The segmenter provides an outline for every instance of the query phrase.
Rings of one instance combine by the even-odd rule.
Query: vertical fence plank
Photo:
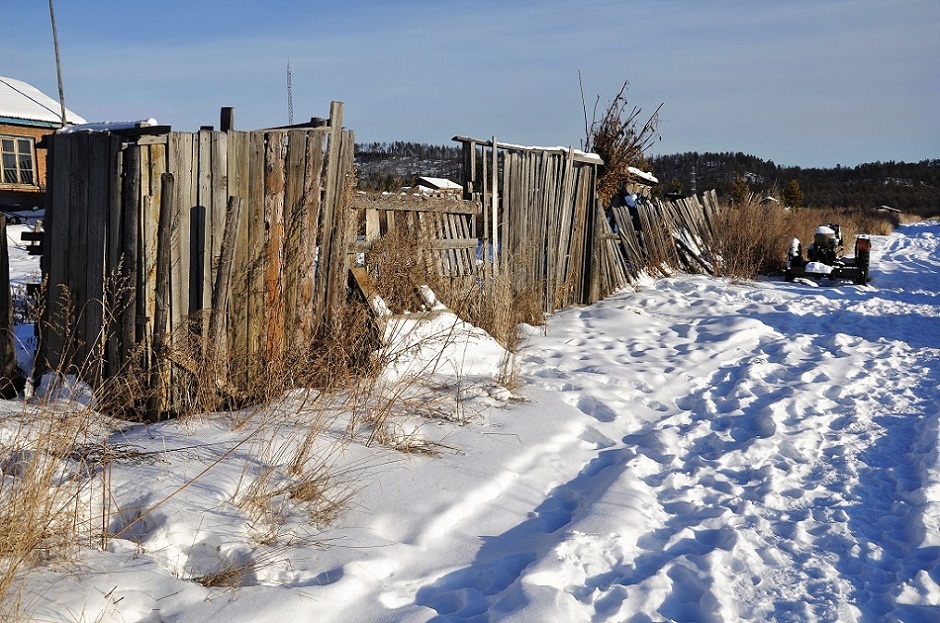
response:
[[[52,135],[47,138],[51,142],[50,157],[49,199],[45,222],[46,234],[43,243],[46,249],[42,259],[43,272],[46,277],[46,303],[43,307],[42,330],[43,338],[40,342],[40,351],[37,357],[38,375],[47,370],[60,370],[64,364],[64,349],[68,327],[63,323],[67,316],[65,290],[68,286],[69,257],[73,256],[69,247],[69,225],[71,217],[69,207],[72,150],[69,141],[73,136],[65,134]]]
[[[210,129],[199,129],[198,142],[195,146],[198,185],[195,205],[199,208],[190,210],[193,216],[191,237],[194,247],[190,253],[193,259],[190,304],[191,312],[210,308],[212,284],[212,260],[213,212],[216,208],[213,203],[215,197],[212,165],[213,153],[213,138],[214,132]],[[224,215],[225,198],[217,209]],[[204,328],[206,319],[202,323]]]
[[[108,215],[106,224],[107,238],[105,262],[105,272],[114,281],[114,285],[108,293],[107,307],[109,311],[106,321],[108,325],[106,329],[107,335],[105,358],[105,377],[110,378],[116,375],[121,365],[121,318],[125,305],[125,291],[133,285],[126,283],[121,260],[121,239],[123,212],[122,208],[123,170],[122,141],[116,136],[110,134],[108,161],[106,173],[109,177]]]
[[[171,406],[168,401],[171,381],[167,348],[171,329],[171,292],[172,233],[176,226],[175,221],[176,212],[174,204],[176,197],[174,173],[166,173],[161,176],[161,198],[160,213],[162,218],[158,224],[156,287],[154,294],[155,308],[152,343],[152,361],[150,367],[150,393],[148,401],[148,418],[153,421],[158,420]]]
[[[317,312],[326,322],[327,326],[331,324],[339,298],[338,293],[339,283],[346,284],[346,276],[337,274],[337,268],[343,261],[346,251],[343,247],[343,240],[339,233],[342,229],[343,216],[338,210],[340,195],[345,189],[340,187],[342,181],[339,177],[345,173],[342,166],[343,136],[342,126],[343,108],[341,102],[331,102],[327,166],[325,185],[325,202],[320,233],[320,282]]]
[[[123,175],[121,195],[121,223],[119,248],[122,283],[119,335],[119,365],[125,367],[129,362],[129,357],[139,338],[137,316],[138,312],[137,297],[138,288],[139,244],[144,238],[139,234],[141,226],[140,193],[140,158],[141,148],[137,145],[129,145],[123,152]]]
[[[228,171],[228,134],[224,132],[212,132],[211,137],[211,157],[210,161],[211,173],[211,209],[209,215],[209,239],[206,243],[209,247],[207,272],[209,276],[209,283],[213,283],[216,278],[214,274],[217,269],[223,238],[229,198],[233,193],[229,192]],[[204,307],[210,307],[211,301],[207,298],[204,302]]]
[[[278,359],[282,353],[284,327],[283,256],[284,234],[284,210],[286,139],[287,133],[282,131],[267,132],[267,142],[265,154],[264,201],[265,254],[264,259],[265,342],[264,351],[265,357],[269,362]]]
[[[246,209],[248,213],[248,243],[249,263],[248,286],[248,348],[247,357],[250,364],[249,373],[249,382],[264,373],[261,364],[264,323],[264,288],[263,273],[264,251],[264,173],[265,133],[258,131],[250,133],[249,144],[249,200]]]
[[[223,230],[218,267],[212,293],[211,308],[207,343],[210,349],[212,369],[218,386],[223,387],[228,386],[226,363],[228,359],[226,320],[235,248],[238,238],[238,231],[243,203],[242,199],[232,196],[228,202]]]
[[[231,292],[228,323],[228,338],[229,351],[235,365],[229,368],[229,381],[237,387],[247,386],[248,337],[249,279],[251,268],[248,215],[249,211],[249,133],[232,131],[227,133],[229,194],[243,199],[233,262]]]
[[[79,133],[70,142],[71,165],[68,202],[69,220],[68,234],[70,250],[76,258],[86,258],[88,254],[87,242],[88,234],[88,164],[91,134]],[[65,360],[66,369],[71,373],[80,372],[75,366],[81,366],[87,353],[85,326],[84,306],[87,301],[86,268],[84,262],[74,261],[69,263],[66,284],[71,307],[67,312],[75,318],[67,323],[66,327],[72,331],[66,335]]]
[[[319,285],[317,277],[317,249],[318,231],[321,209],[321,189],[324,160],[324,144],[325,134],[322,130],[310,131],[306,141],[306,152],[301,203],[300,228],[297,270],[299,283],[294,322],[295,330],[294,343],[299,344],[305,340],[310,341],[319,330],[319,317],[315,315],[315,290]]]
[[[304,177],[308,135],[306,131],[292,130],[287,133],[287,148],[285,160],[285,175],[283,197],[284,210],[283,217],[284,226],[282,279],[283,289],[283,313],[285,329],[284,336],[285,346],[290,347],[295,343],[296,331],[288,330],[294,326],[298,296],[299,281],[300,245],[301,235],[304,224]]]
[[[172,338],[189,312],[189,291],[188,284],[190,273],[189,245],[190,241],[190,191],[193,163],[193,135],[184,133],[172,133],[169,140],[167,159],[167,170],[175,177],[172,186],[174,194],[173,202],[161,202],[160,222],[169,217],[174,224],[171,234],[171,259],[169,315],[170,321],[169,333]],[[175,213],[171,215],[163,213],[164,206],[171,206]]]

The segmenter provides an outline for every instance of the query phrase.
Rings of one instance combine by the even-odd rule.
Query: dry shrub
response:
[[[644,167],[645,163],[644,153],[654,142],[658,134],[660,104],[651,116],[640,126],[642,109],[629,105],[626,95],[629,85],[626,80],[617,95],[609,105],[601,118],[597,119],[597,106],[600,100],[599,95],[595,102],[592,122],[588,122],[587,111],[582,88],[582,102],[584,109],[586,137],[583,146],[584,150],[598,154],[604,162],[600,169],[597,181],[597,195],[605,205],[609,205],[611,199],[623,183],[632,177],[628,171],[629,166]]]
[[[424,304],[416,289],[422,285],[426,285],[436,292],[442,291],[445,281],[439,270],[434,270],[430,250],[432,237],[430,230],[413,223],[401,225],[390,231],[374,242],[366,258],[366,267],[379,293],[390,310],[398,313],[416,311]]]
[[[303,509],[312,524],[322,527],[334,521],[345,508],[354,491],[355,469],[345,471],[335,468],[334,459],[341,454],[345,446],[344,442],[330,441],[327,447],[316,447],[317,439],[323,434],[328,422],[327,414],[336,397],[318,392],[305,392],[306,397],[302,405],[293,405],[290,411],[303,415],[301,428],[270,413],[257,426],[248,460],[244,467],[241,481],[233,497],[233,502],[250,516],[255,526],[268,525],[274,532],[295,509]]]
[[[718,274],[731,277],[750,279],[762,274],[772,274],[783,269],[789,242],[792,238],[788,230],[788,216],[785,210],[775,205],[762,205],[752,200],[722,209],[713,223],[713,236],[710,245],[714,268]]]

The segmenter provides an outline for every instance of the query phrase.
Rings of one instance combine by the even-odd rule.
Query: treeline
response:
[[[408,157],[423,160],[460,160],[462,151],[460,146],[437,145],[399,141],[393,142],[376,142],[356,144],[356,156],[364,160],[384,159],[390,157]]]
[[[688,152],[649,158],[647,167],[661,182],[653,191],[659,196],[700,194],[713,188],[722,199],[730,199],[743,190],[762,196],[773,196],[782,200],[785,189],[796,179],[806,207],[868,208],[886,205],[906,212],[924,215],[940,215],[940,159],[926,160],[915,163],[889,161],[862,164],[854,167],[808,168],[785,166],[742,152]],[[394,191],[413,184],[417,176],[444,177],[460,183],[462,148],[458,145],[438,145],[401,141],[361,143],[356,145],[356,163],[360,188]]]
[[[909,213],[928,215],[940,214],[940,159],[926,160],[915,163],[889,161],[862,164],[854,167],[808,168],[779,166],[772,161],[739,152],[706,153],[686,152],[687,153],[650,157],[649,166],[661,182],[655,192],[664,195],[668,193],[690,194],[714,188],[722,197],[733,197],[739,190],[742,181],[752,193],[780,199],[787,185],[796,180],[803,195],[803,205],[810,207],[865,208],[887,205]]]
[[[396,192],[403,187],[413,185],[417,177],[422,176],[439,177],[459,181],[461,166],[462,150],[461,146],[437,145],[400,141],[392,142],[376,142],[357,144],[355,157],[358,187],[362,189]]]

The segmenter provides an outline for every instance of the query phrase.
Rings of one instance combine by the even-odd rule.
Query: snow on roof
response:
[[[149,118],[149,119],[133,121],[112,121],[87,123],[69,126],[60,130],[59,133],[98,132],[106,131],[117,132],[132,129],[158,126],[157,119]]]
[[[419,184],[423,182],[426,185],[438,190],[462,190],[463,186],[445,178],[440,178],[423,176],[418,178]]]
[[[659,182],[658,178],[647,172],[641,170],[635,167],[628,167],[628,172],[635,177],[636,177],[650,185],[657,185]]]
[[[30,84],[10,78],[0,76],[0,117],[13,121],[22,121],[26,125],[35,124],[61,126],[61,110],[59,102],[46,95]],[[71,123],[85,123],[85,119],[66,109],[67,120]]]

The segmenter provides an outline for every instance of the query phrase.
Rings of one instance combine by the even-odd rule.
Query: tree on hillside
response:
[[[789,207],[795,208],[802,207],[804,199],[804,195],[796,178],[792,178],[784,189],[783,196],[784,204]]]
[[[681,180],[677,178],[673,178],[670,182],[668,188],[668,193],[674,195],[680,195],[684,194],[684,189],[683,184]]]
[[[658,135],[659,118],[658,114],[663,104],[660,104],[646,122],[640,125],[641,109],[628,103],[626,95],[629,83],[625,81],[616,97],[610,104],[599,121],[597,117],[597,106],[600,100],[599,95],[595,102],[593,118],[589,123],[582,90],[582,102],[584,110],[585,130],[586,135],[582,145],[583,150],[598,154],[605,162],[600,168],[597,183],[597,193],[603,204],[608,204],[623,182],[629,178],[628,167],[642,168],[646,161],[643,153],[653,144]]]
[[[731,194],[732,200],[736,203],[745,203],[751,192],[750,188],[744,179],[740,174],[736,174],[732,183],[731,190]]]

